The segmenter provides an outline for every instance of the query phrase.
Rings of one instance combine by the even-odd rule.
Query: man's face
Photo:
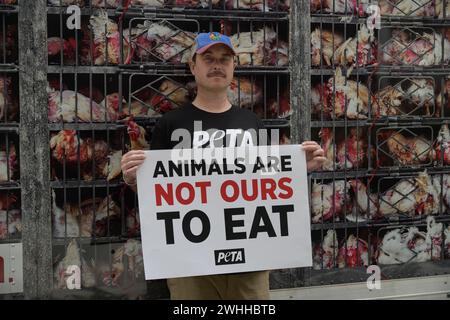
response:
[[[209,90],[224,90],[228,88],[233,78],[234,68],[235,68],[233,51],[225,45],[221,44],[217,44],[212,46],[202,54],[196,54],[195,62],[192,62],[190,66],[192,74],[194,75],[198,86],[200,86]]]

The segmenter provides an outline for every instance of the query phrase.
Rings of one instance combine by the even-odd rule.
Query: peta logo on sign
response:
[[[243,248],[238,248],[240,249],[236,249],[216,250],[214,251],[215,255],[215,264],[218,265],[227,265],[234,264],[245,263],[245,259],[244,250]]]

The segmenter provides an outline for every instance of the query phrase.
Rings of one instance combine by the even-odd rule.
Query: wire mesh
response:
[[[446,273],[445,262],[448,258],[449,208],[447,203],[448,177],[446,154],[447,146],[449,53],[448,22],[448,2],[414,1],[405,0],[370,3],[366,1],[315,1],[311,2],[311,102],[312,137],[322,143],[327,159],[322,169],[311,175],[311,214],[313,246],[313,268],[307,271],[304,285],[318,285],[359,281],[366,281],[366,266],[373,264],[382,265],[382,279],[407,277]],[[369,28],[370,5],[377,5],[381,16],[381,27]]]
[[[48,4],[55,6],[62,6],[74,4],[84,7],[99,8],[113,8],[122,7],[128,9],[146,10],[151,9],[160,9],[164,8],[169,9],[187,9],[220,10],[263,11],[261,12],[278,11],[285,11],[289,10],[290,4],[290,0],[123,0],[85,0],[49,0]]]
[[[48,33],[49,69],[48,80],[50,144],[53,199],[54,273],[55,295],[59,297],[110,297],[141,298],[147,294],[142,271],[142,253],[140,247],[140,225],[137,195],[121,181],[120,173],[120,156],[131,149],[148,149],[154,124],[161,115],[173,109],[180,108],[195,97],[196,87],[187,65],[195,35],[199,32],[221,31],[231,36],[239,48],[238,65],[230,90],[229,97],[235,105],[253,110],[273,129],[281,127],[280,142],[288,144],[290,136],[288,119],[290,115],[287,22],[288,0],[193,1],[48,1]],[[73,293],[66,289],[67,274],[63,272],[70,263],[81,266],[81,292]],[[81,30],[69,30],[65,23],[68,15],[65,7],[72,4],[81,5]]]
[[[143,73],[135,73],[125,76],[123,88],[128,88],[128,97],[124,97],[128,104],[124,107],[124,113],[133,115],[135,119],[148,119],[157,118],[169,111],[181,107],[195,98],[196,92],[196,85],[194,79],[191,75],[181,73],[177,74],[155,75]],[[256,113],[261,119],[287,119],[291,112],[290,107],[290,103],[286,98],[286,94],[289,87],[288,76],[282,74],[260,75],[256,74],[244,75],[235,75],[229,88],[228,95],[230,102],[234,105],[249,109]]]
[[[235,17],[227,19],[209,16],[197,19],[161,18],[131,18],[128,23],[128,29],[123,30],[123,35],[124,63],[131,65],[150,65],[180,67],[186,66],[192,54],[192,48],[196,34],[200,32],[220,31],[230,36],[237,53],[237,61],[238,67],[287,67],[289,60],[288,46],[287,39],[283,35],[287,34],[285,18],[274,18],[261,21],[254,19]]]
[[[374,5],[379,6],[379,12],[380,16],[385,17],[414,18],[437,18],[441,19],[448,18],[450,6],[448,1],[412,0],[396,0],[392,1],[388,0],[376,1],[368,1],[364,0],[360,1],[334,0],[311,0],[311,13],[318,15],[352,15],[362,17],[370,16],[371,12],[367,10],[370,5]]]

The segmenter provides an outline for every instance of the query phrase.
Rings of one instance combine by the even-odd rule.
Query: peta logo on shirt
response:
[[[236,264],[245,263],[245,256],[243,247],[238,249],[235,249],[217,250],[214,251],[215,255],[215,264],[218,265],[225,265]]]
[[[231,147],[245,146],[247,145],[254,146],[254,136],[256,135],[256,131],[252,129],[253,133],[249,130],[245,131],[241,129],[228,129],[224,130],[219,130],[197,131],[194,132],[192,142],[192,148],[200,148],[206,146],[223,147],[223,140],[226,136],[226,146]]]
[[[240,129],[229,129],[223,130],[213,129],[203,130],[201,123],[201,121],[194,121],[194,130],[192,134],[189,130],[183,128],[179,128],[173,131],[171,137],[171,141],[180,141],[175,147],[175,149],[187,148],[201,148],[208,147],[212,148],[229,147],[256,146],[258,141],[260,145],[268,145],[268,129],[258,129],[260,130],[250,129],[246,130]],[[272,130],[270,141],[278,141],[279,134],[276,130]]]

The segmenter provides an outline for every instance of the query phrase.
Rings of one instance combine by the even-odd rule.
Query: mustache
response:
[[[226,75],[222,72],[218,71],[214,71],[212,72],[207,74],[208,77],[212,77],[217,76],[226,77]]]

